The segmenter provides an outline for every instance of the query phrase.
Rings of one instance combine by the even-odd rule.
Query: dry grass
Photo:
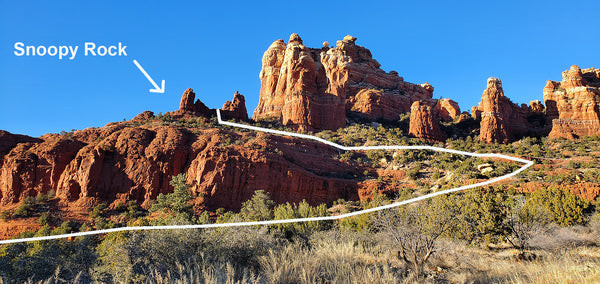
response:
[[[189,261],[177,264],[175,268],[166,271],[152,270],[146,276],[145,283],[344,283],[541,283],[600,283],[600,248],[598,240],[598,231],[593,227],[571,227],[567,228],[556,228],[532,239],[531,248],[526,254],[537,256],[532,260],[517,260],[520,251],[504,246],[487,249],[470,246],[463,242],[444,240],[438,241],[437,252],[426,266],[423,278],[417,280],[406,265],[397,259],[395,253],[384,246],[380,234],[347,232],[336,230],[314,233],[310,238],[273,246],[264,253],[257,256],[258,263],[250,263],[243,265],[200,255]],[[38,283],[54,283],[60,279],[58,270],[55,276]],[[85,283],[90,281],[84,280],[76,283]],[[257,271],[251,267],[260,267]]]
[[[261,265],[264,270],[264,274],[268,283],[391,283],[403,282],[406,271],[400,264],[377,253],[381,249],[377,247],[369,248],[362,243],[346,240],[325,238],[323,239],[316,239],[311,242],[310,248],[304,248],[297,245],[288,246],[283,249],[272,250],[260,259]]]
[[[581,247],[563,248],[555,251],[539,250],[530,251],[529,255],[537,255],[535,260],[517,260],[518,250],[508,249],[494,252],[477,248],[470,248],[460,245],[443,253],[442,258],[447,269],[437,277],[452,283],[587,283],[600,283],[600,249],[596,247]]]

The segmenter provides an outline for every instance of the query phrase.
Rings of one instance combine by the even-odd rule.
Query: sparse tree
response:
[[[447,202],[440,202],[439,198],[432,200],[428,200],[415,205],[395,210],[380,211],[373,219],[372,223],[374,229],[380,232],[389,246],[397,251],[397,257],[407,263],[413,270],[416,277],[418,278],[422,276],[424,272],[424,267],[430,258],[436,251],[436,241],[447,231],[454,225],[459,213],[458,207],[454,206]]]
[[[529,242],[535,234],[541,232],[549,221],[548,212],[542,208],[536,208],[525,210],[525,202],[524,198],[516,198],[513,205],[506,218],[506,225],[508,228],[508,233],[506,236],[507,241],[520,251],[522,255],[529,246]]]

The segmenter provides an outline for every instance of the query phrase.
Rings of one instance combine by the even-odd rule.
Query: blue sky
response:
[[[263,52],[277,38],[287,39],[292,32],[299,33],[308,47],[320,47],[324,40],[333,43],[348,34],[358,37],[357,43],[368,48],[386,71],[395,70],[409,82],[417,83],[430,82],[435,88],[434,97],[449,97],[459,102],[461,109],[466,110],[478,103],[489,76],[502,78],[506,96],[519,103],[542,98],[542,90],[547,79],[560,80],[562,71],[574,64],[584,67],[600,67],[600,25],[598,21],[600,2],[516,1],[393,1],[387,3],[376,1],[277,1],[258,4],[232,1],[215,1],[209,4],[196,1],[59,1],[3,1],[0,18],[0,129],[35,136],[50,132],[102,126],[109,122],[128,119],[145,110],[164,112],[177,109],[181,95],[187,87],[193,88],[197,96],[211,108],[219,107],[238,90],[246,97],[248,111],[252,113],[258,102],[260,83],[258,76]],[[74,61],[54,57],[18,57],[13,54],[15,41],[30,45],[82,45],[87,41],[108,45],[121,42],[127,46],[128,57],[84,57],[81,49]],[[152,87],[133,63],[135,58],[156,81],[166,80],[165,94],[154,94],[147,91]]]

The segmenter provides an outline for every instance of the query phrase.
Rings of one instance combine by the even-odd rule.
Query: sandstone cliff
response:
[[[275,41],[263,55],[262,68],[260,73],[261,87],[259,103],[252,118],[256,120],[275,119],[280,121],[285,125],[303,130],[336,129],[345,126],[346,111],[351,111],[370,119],[380,119],[397,120],[400,114],[409,111],[413,101],[432,98],[433,88],[430,84],[419,85],[408,83],[394,71],[387,73],[379,68],[380,64],[373,59],[369,50],[355,44],[356,38],[347,35],[343,40],[336,42],[336,47],[331,48],[326,41],[321,49],[307,48],[297,34],[292,34],[287,45],[281,40]]]
[[[460,108],[457,102],[447,98],[445,98],[437,101],[435,108],[438,114],[439,118],[443,120],[444,121],[448,122],[453,120],[461,114]]]
[[[547,122],[550,124],[551,130],[549,137],[561,137],[573,139],[583,136],[596,135],[600,135],[600,70],[592,68],[582,70],[577,66],[573,65],[570,69],[562,72],[562,82],[548,81],[543,91],[546,108]]]

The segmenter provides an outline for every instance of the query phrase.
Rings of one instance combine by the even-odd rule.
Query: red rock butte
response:
[[[307,48],[298,34],[292,34],[287,44],[282,40],[276,40],[265,52],[262,59],[262,68],[260,74],[261,86],[259,103],[253,114],[253,120],[278,120],[284,125],[307,131],[328,129],[334,130],[345,126],[347,113],[352,112],[372,120],[398,120],[400,114],[410,111],[413,102],[432,98],[434,88],[429,84],[415,84],[406,82],[394,71],[386,72],[380,69],[380,64],[373,58],[369,50],[356,44],[356,38],[348,35],[331,47],[326,41],[321,48]],[[447,115],[455,115],[456,111],[450,110]],[[458,108],[458,104],[447,104],[453,108]]]

